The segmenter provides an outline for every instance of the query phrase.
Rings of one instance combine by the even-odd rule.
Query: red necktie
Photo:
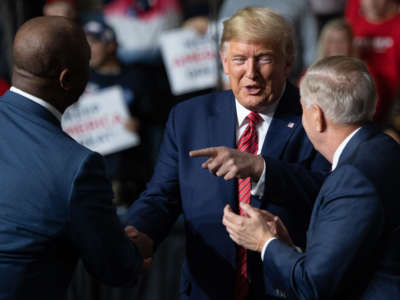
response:
[[[234,300],[243,300],[247,296],[248,290],[247,260],[247,252],[245,248],[238,246],[237,249],[237,259],[236,282],[234,292]],[[239,140],[237,147],[239,151],[256,154],[258,149],[258,138],[256,128],[256,124],[263,120],[262,119],[259,114],[252,112],[247,117],[249,123]],[[238,180],[238,195],[239,203],[250,203],[251,189],[251,179],[249,177]],[[239,204],[240,215],[245,215]]]

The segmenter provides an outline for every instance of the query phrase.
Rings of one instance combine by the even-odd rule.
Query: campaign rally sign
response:
[[[210,34],[202,36],[192,29],[177,29],[163,33],[160,40],[161,51],[166,68],[168,77],[173,94],[178,95],[203,89],[215,87],[217,82],[217,52],[216,43]]]
[[[125,129],[124,124],[130,118],[129,113],[123,98],[123,92],[120,86],[115,86],[91,93],[86,93],[81,97],[77,103],[69,107],[62,116],[62,129],[78,142],[90,149],[104,155],[113,153],[139,144],[140,140],[138,135]]]

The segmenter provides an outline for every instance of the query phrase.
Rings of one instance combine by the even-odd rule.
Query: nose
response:
[[[246,77],[253,80],[256,79],[257,73],[258,72],[256,60],[254,59],[249,59],[247,63],[246,73]]]

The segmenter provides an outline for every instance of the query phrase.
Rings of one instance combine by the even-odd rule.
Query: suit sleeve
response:
[[[138,251],[129,240],[126,236],[115,212],[112,202],[112,192],[111,185],[105,174],[104,163],[102,157],[97,154],[93,154],[86,158],[76,176],[71,193],[70,203],[69,230],[70,236],[82,259],[85,266],[89,273],[99,280],[109,285],[118,286],[130,285],[134,283],[143,263],[143,260]]]
[[[363,264],[368,264],[375,245],[378,241],[383,229],[383,209],[378,195],[372,183],[357,170],[349,165],[341,168],[331,175],[324,184],[314,209],[307,239],[307,248],[305,253],[298,253],[278,240],[272,241],[266,251],[263,262],[265,274],[272,278],[276,289],[284,290],[289,294],[295,294],[298,299],[329,299],[335,296],[343,285],[348,283],[358,275]]]
[[[146,189],[139,198],[133,204],[128,210],[127,224],[132,225],[152,238],[156,246],[167,236],[172,226],[176,221],[182,210],[179,190],[178,157],[178,149],[176,141],[175,126],[175,109],[172,109],[169,119],[166,126],[163,142],[159,154],[158,161],[151,180],[148,184]]]
[[[282,204],[287,204],[294,200],[302,205],[307,205],[311,212],[312,207],[324,179],[330,168],[328,161],[318,152],[314,150],[310,144],[305,152],[309,152],[300,159],[294,163],[276,159],[266,156],[266,177],[265,182],[266,186],[265,193],[270,201]]]

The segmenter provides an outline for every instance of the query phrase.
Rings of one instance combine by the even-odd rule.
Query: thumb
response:
[[[244,203],[240,203],[241,209],[250,217],[254,217],[257,213],[256,209],[254,208],[249,204]]]

